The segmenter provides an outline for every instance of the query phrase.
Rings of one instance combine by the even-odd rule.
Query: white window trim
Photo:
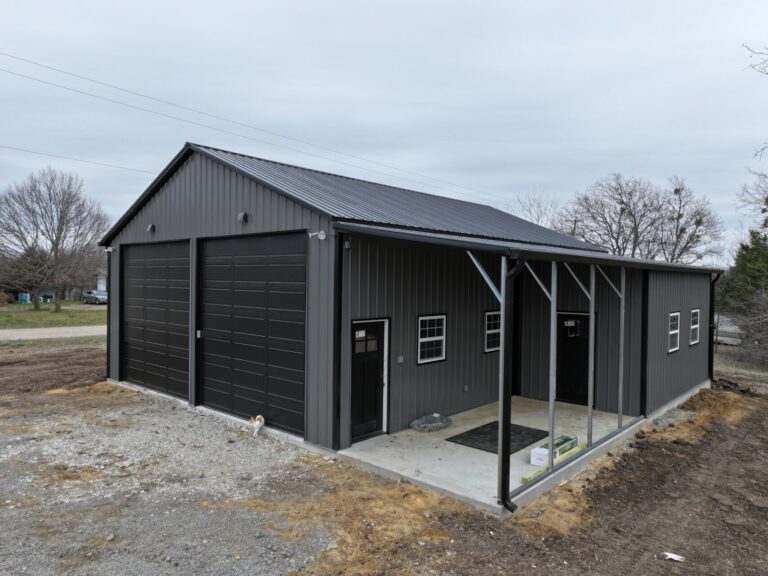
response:
[[[447,322],[447,317],[444,313],[443,315],[439,315],[419,316],[417,326],[417,365],[425,364],[445,360],[446,356],[446,344]],[[438,336],[422,338],[421,335],[421,324],[423,320],[431,320],[434,319],[442,319],[443,323],[443,332],[442,336]],[[421,360],[421,342],[438,341],[442,341],[442,356],[431,358]]]
[[[673,312],[669,313],[668,320],[668,353],[671,353],[680,350],[680,312]],[[677,330],[672,330],[669,328],[671,319],[673,316],[677,316]],[[670,345],[670,339],[673,334],[677,334],[677,347],[673,348],[669,347]]]
[[[700,341],[700,318],[701,314],[700,309],[691,309],[691,319],[689,335],[689,345],[697,345]],[[696,340],[692,340],[692,336],[694,328],[696,329],[696,333],[697,335]],[[697,320],[696,324],[693,323],[693,317],[695,311]]]
[[[496,347],[492,348],[487,348],[488,342],[488,336],[491,334],[501,334],[501,326],[497,329],[489,330],[488,327],[488,317],[491,315],[500,315],[501,314],[500,310],[494,310],[485,312],[485,327],[484,350],[486,353],[500,350],[500,345]]]

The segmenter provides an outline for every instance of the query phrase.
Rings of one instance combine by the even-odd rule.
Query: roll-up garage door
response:
[[[189,242],[174,242],[127,246],[121,249],[122,279],[121,379],[185,399],[189,389],[188,365],[189,361]]]
[[[204,405],[242,417],[264,415],[267,425],[304,436],[305,360],[305,317],[306,237],[304,233],[239,237],[205,240],[200,247],[199,327],[202,332],[200,348],[199,389]]]

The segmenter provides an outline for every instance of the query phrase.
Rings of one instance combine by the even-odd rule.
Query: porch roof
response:
[[[344,221],[338,221],[333,224],[339,230],[364,235],[404,240],[450,247],[503,254],[507,254],[511,257],[529,260],[562,261],[577,263],[587,263],[666,271],[705,273],[722,273],[723,269],[718,267],[680,264],[640,259],[589,250],[583,250],[486,238],[468,235],[449,234],[394,226],[382,226]]]

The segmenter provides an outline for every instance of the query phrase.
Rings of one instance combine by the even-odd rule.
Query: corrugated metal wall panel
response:
[[[541,400],[548,400],[550,303],[527,269],[518,276],[516,283],[516,297],[521,303],[518,308],[520,327],[520,362],[518,375],[521,395]],[[616,412],[618,399],[619,299],[599,273],[596,273],[596,341],[595,364],[595,409]],[[624,410],[626,414],[639,415],[641,404],[642,270],[627,270],[627,296],[625,345]],[[588,312],[588,300],[564,266],[560,264],[558,270],[558,311],[563,312]],[[551,265],[547,262],[531,262],[531,266],[547,288],[551,281]],[[588,291],[589,287],[588,265],[570,266]],[[618,288],[620,279],[618,269],[603,267],[605,272]]]
[[[665,272],[648,272],[648,302],[649,314],[648,321],[647,409],[650,413],[708,379],[708,356],[710,343],[708,337],[710,277],[706,274]],[[680,350],[668,353],[668,315],[672,312],[680,312]],[[690,311],[696,308],[700,309],[700,339],[698,344],[690,345]]]
[[[350,441],[350,379],[349,362],[351,322],[357,319],[390,318],[390,355],[389,432],[404,429],[413,418],[436,411],[450,415],[498,399],[498,353],[484,353],[484,311],[498,310],[498,304],[464,251],[443,249],[400,242],[352,236],[349,249],[343,251],[341,423],[341,447],[348,446]],[[446,361],[417,365],[417,325],[419,315],[446,314]],[[481,260],[494,279],[499,275],[499,257],[481,256]],[[398,355],[403,357],[403,363],[397,363]]]
[[[332,442],[333,420],[331,397],[333,381],[333,264],[335,256],[335,234],[329,221],[303,206],[240,175],[215,160],[195,153],[170,177],[161,191],[153,196],[110,243],[116,249],[112,259],[111,334],[112,377],[117,379],[118,353],[118,336],[120,325],[117,288],[120,244],[127,244],[307,229],[311,231],[325,230],[329,237],[323,241],[314,238],[309,242],[307,277],[307,399],[306,440],[329,447]],[[237,214],[243,211],[249,213],[249,223],[237,223]],[[152,235],[145,230],[151,222],[157,229]]]

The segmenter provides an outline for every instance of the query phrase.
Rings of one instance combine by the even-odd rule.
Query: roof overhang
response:
[[[596,251],[571,249],[552,246],[538,245],[477,237],[448,234],[403,228],[340,221],[334,223],[334,227],[339,230],[357,234],[416,242],[447,247],[509,255],[510,257],[528,260],[559,261],[643,269],[666,271],[689,272],[710,274],[723,272],[723,268],[682,264],[676,264],[660,261],[643,260]]]

